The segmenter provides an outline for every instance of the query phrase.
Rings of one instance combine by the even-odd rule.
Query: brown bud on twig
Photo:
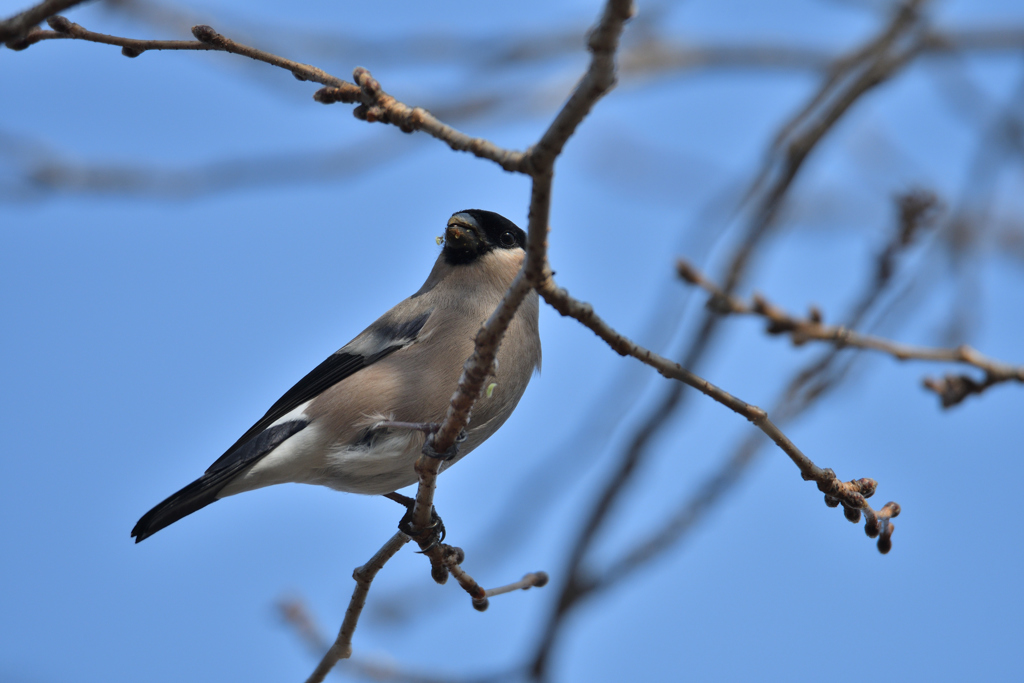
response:
[[[205,43],[213,43],[220,35],[211,27],[207,25],[197,25],[191,28],[191,31],[194,37],[199,41]]]
[[[67,34],[72,31],[74,24],[64,16],[57,15],[47,19],[47,23],[51,29],[60,33]]]
[[[900,514],[901,508],[899,504],[893,501],[889,501],[879,512],[880,515],[887,518],[895,518]]]
[[[865,525],[864,527],[866,535],[870,538],[874,538],[878,536],[882,529],[882,524],[875,511],[868,507],[863,510],[865,521]]]
[[[4,44],[7,48],[13,51],[21,51],[27,49],[33,42],[28,34],[25,36],[20,38],[16,38],[8,41]]]
[[[315,101],[325,104],[332,104],[338,102],[351,103],[358,102],[361,94],[360,90],[357,86],[347,83],[340,87],[327,86],[320,89],[315,92],[313,97]],[[297,73],[296,77],[304,80]]]
[[[877,481],[869,478],[861,478],[855,482],[860,493],[866,498],[872,497],[876,491],[877,487]]]
[[[474,609],[480,612],[483,612],[487,610],[489,606],[489,600],[486,596],[481,598],[476,598],[472,599],[472,605]]]
[[[894,525],[890,523],[885,524],[877,542],[878,551],[882,554],[887,554],[892,548],[891,536],[894,530]]]
[[[702,281],[702,276],[690,263],[682,259],[678,259],[676,266],[678,275],[687,282],[694,285],[700,284]]]
[[[858,492],[854,491],[853,492],[849,492],[847,496],[853,507],[861,509],[868,507],[867,502],[862,494]]]
[[[362,89],[369,96],[375,98],[380,95],[382,89],[378,81],[374,79],[368,70],[363,67],[356,67],[353,72],[353,79]]]
[[[859,509],[850,507],[844,505],[844,515],[849,522],[854,523],[858,523],[861,518],[861,512]]]
[[[825,498],[825,503],[828,507],[832,508],[839,507],[840,501],[836,498],[825,493],[824,500]]]
[[[948,408],[961,402],[969,395],[983,391],[986,385],[973,379],[966,375],[947,375],[941,379],[926,378],[923,382],[924,386],[938,394],[943,408]]]
[[[122,55],[129,58],[133,58],[137,57],[142,54],[144,50],[136,48],[124,46],[121,51]]]

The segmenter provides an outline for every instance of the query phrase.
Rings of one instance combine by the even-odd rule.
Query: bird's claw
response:
[[[423,554],[428,552],[443,542],[446,536],[446,531],[442,520],[432,506],[431,511],[431,518],[429,523],[426,527],[414,528],[413,521],[413,506],[410,505],[398,525],[399,531],[411,537],[421,545],[421,549],[418,553]]]
[[[426,439],[421,452],[428,457],[442,460],[443,461],[449,461],[457,457],[459,444],[465,442],[468,437],[465,430],[462,430],[456,438],[454,443],[448,450],[443,453],[438,453],[433,446],[433,437]]]

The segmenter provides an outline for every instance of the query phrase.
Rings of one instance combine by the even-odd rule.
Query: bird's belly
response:
[[[342,445],[329,449],[324,459],[324,464],[316,473],[318,481],[313,482],[341,491],[365,494],[379,494],[388,493],[415,483],[418,478],[414,466],[422,448],[422,436],[417,432],[403,430],[382,434],[368,444]]]

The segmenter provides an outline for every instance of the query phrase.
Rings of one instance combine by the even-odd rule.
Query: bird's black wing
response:
[[[145,514],[137,523],[130,533],[137,543],[186,516],[216,501],[219,493],[232,479],[247,467],[272,451],[293,435],[306,427],[308,423],[303,420],[296,420],[272,427],[263,431],[236,450],[231,461],[216,469],[212,468],[198,479],[170,496]]]
[[[299,418],[270,427],[280,418],[337,383],[415,341],[431,312],[427,311],[414,319],[395,324],[387,314],[356,339],[363,342],[356,346],[349,344],[319,365],[282,396],[258,422],[254,425],[198,479],[166,499],[144,515],[134,527],[131,535],[139,542],[178,520],[214,502],[223,488],[233,479],[308,425],[308,420]],[[354,348],[366,349],[363,353],[345,351]]]
[[[433,311],[428,311],[414,319],[396,324],[376,324],[367,330],[377,342],[372,352],[366,354],[346,352],[344,347],[321,363],[298,382],[273,404],[266,414],[248,430],[216,461],[208,468],[207,473],[211,473],[233,464],[244,452],[242,446],[280,418],[339,382],[413,342]]]

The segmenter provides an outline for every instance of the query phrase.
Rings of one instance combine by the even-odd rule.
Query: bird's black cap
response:
[[[526,248],[526,233],[507,218],[495,212],[477,209],[468,209],[456,213],[449,219],[444,251],[447,262],[453,265],[458,265],[471,263],[481,256],[495,249],[503,249]]]

